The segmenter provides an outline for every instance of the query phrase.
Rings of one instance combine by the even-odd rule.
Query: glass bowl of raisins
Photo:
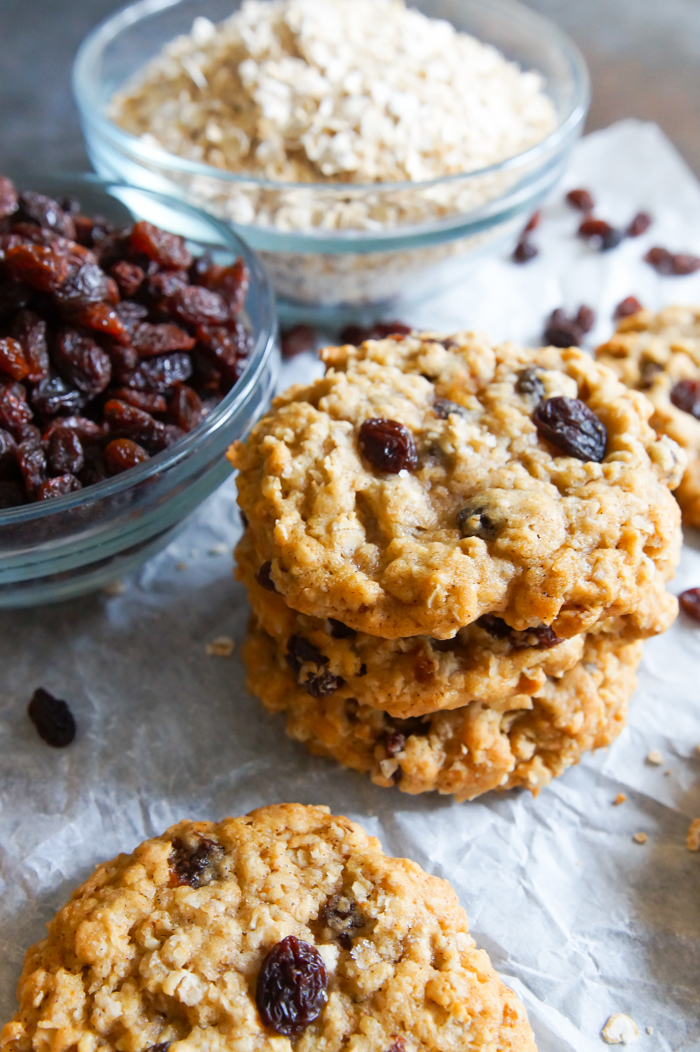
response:
[[[165,546],[195,508],[231,473],[224,455],[230,442],[244,434],[267,405],[274,385],[278,361],[276,312],[269,282],[255,255],[230,227],[196,208],[154,192],[84,175],[27,178],[17,185],[0,176],[0,607],[26,606],[65,599],[103,587]]]

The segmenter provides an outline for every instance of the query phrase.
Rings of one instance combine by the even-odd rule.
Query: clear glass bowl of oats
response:
[[[583,126],[590,98],[586,64],[574,44],[553,24],[514,0],[417,0],[409,7],[397,0],[142,0],[103,21],[83,42],[75,62],[73,82],[90,157],[99,175],[181,197],[231,223],[260,255],[282,305],[307,313],[384,307],[457,279],[481,252],[494,251],[515,233],[557,182]]]

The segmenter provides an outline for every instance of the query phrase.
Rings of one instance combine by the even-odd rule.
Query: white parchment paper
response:
[[[14,1012],[14,991],[26,946],[43,936],[44,924],[97,862],[132,847],[183,817],[216,819],[280,800],[323,803],[362,822],[393,854],[404,854],[452,882],[467,909],[474,935],[528,1006],[541,1052],[601,1050],[600,1029],[613,1011],[630,1013],[640,1028],[639,1050],[700,1050],[700,855],[685,850],[686,827],[700,809],[700,628],[682,620],[647,648],[628,728],[612,747],[587,758],[535,799],[525,791],[460,805],[437,795],[414,797],[374,787],[367,779],[317,757],[285,738],[282,718],[270,718],[246,692],[238,654],[247,619],[245,597],[231,575],[229,552],[241,529],[231,480],[201,508],[179,540],[130,579],[122,597],[93,596],[49,608],[0,613],[0,1022]],[[657,127],[629,121],[590,136],[577,147],[565,189],[582,184],[595,192],[599,215],[621,226],[643,207],[656,217],[650,233],[607,254],[596,253],[574,237],[578,217],[555,195],[535,236],[542,255],[524,268],[501,258],[483,260],[463,286],[401,311],[405,321],[445,331],[478,326],[498,337],[537,341],[546,315],[557,305],[575,309],[584,301],[599,311],[590,346],[609,335],[613,306],[630,293],[654,309],[670,302],[700,303],[700,276],[661,279],[641,258],[651,244],[700,253],[700,186]],[[27,700],[39,685],[69,700],[80,728],[75,744],[62,752],[40,742],[26,715]],[[700,542],[688,532],[675,591],[700,583]],[[227,659],[206,656],[205,644],[222,633],[237,640],[237,651]],[[285,365],[283,383],[315,368],[310,359]],[[660,768],[644,762],[651,748],[665,758]],[[631,839],[640,830],[649,837],[643,846]],[[624,805],[611,804],[619,791],[628,794]]]

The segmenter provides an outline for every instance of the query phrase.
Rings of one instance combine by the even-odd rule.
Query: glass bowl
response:
[[[196,15],[219,22],[240,6],[240,0],[140,0],[105,20],[83,42],[74,64],[73,85],[90,157],[99,174],[183,197],[231,223],[259,254],[285,307],[297,305],[308,318],[309,308],[378,307],[427,291],[462,273],[453,263],[497,246],[514,233],[558,181],[570,151],[583,126],[589,102],[589,80],[585,62],[575,45],[553,24],[514,0],[415,0],[410,4],[492,45],[524,69],[540,71],[557,115],[557,127],[545,140],[521,154],[481,170],[424,182],[378,183],[360,185],[333,183],[283,183],[242,175],[179,157],[122,130],[107,116],[112,95],[178,34],[189,33]],[[350,216],[353,204],[392,217],[391,224],[327,230],[317,225],[319,217],[342,204]],[[313,217],[301,229],[299,216]]]
[[[100,214],[119,225],[143,218],[184,237],[194,252],[210,249],[216,262],[228,263],[243,255],[250,272],[250,285],[242,318],[253,338],[253,348],[240,380],[203,422],[173,446],[123,474],[62,497],[0,511],[0,607],[20,607],[66,599],[96,589],[132,569],[168,544],[192,511],[232,472],[223,453],[234,439],[243,435],[266,407],[274,385],[278,363],[277,328],[273,294],[263,268],[249,247],[225,224],[191,206],[150,191],[102,181],[95,176],[66,175],[53,177],[29,176],[17,181],[19,186],[59,197],[66,195],[76,198],[87,215]]]

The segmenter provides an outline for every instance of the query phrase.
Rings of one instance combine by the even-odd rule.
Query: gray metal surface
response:
[[[603,126],[620,117],[633,116],[657,121],[700,175],[700,0],[527,0],[532,7],[557,21],[580,45],[590,65],[594,84],[589,129]],[[117,0],[0,0],[0,169],[11,172],[86,169],[88,165],[70,87],[70,66],[77,46],[90,27],[123,4]]]

